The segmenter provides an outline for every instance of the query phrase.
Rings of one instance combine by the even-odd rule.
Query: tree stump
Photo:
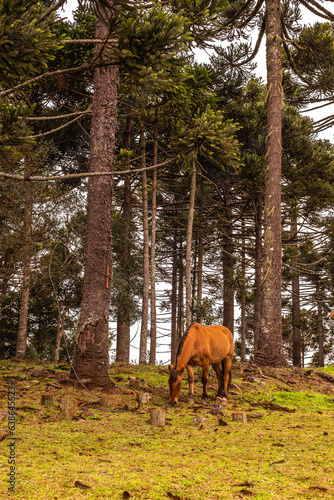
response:
[[[164,427],[165,425],[165,417],[166,413],[164,409],[154,409],[150,411],[150,419],[149,421],[151,425],[160,427]]]
[[[133,377],[129,377],[129,383],[130,387],[131,387],[135,389],[140,389],[140,380]]]
[[[60,413],[61,417],[70,420],[77,414],[77,400],[76,400],[69,396],[66,396],[61,399],[60,404]]]
[[[106,408],[110,408],[114,406],[114,399],[110,396],[101,396],[100,401],[100,403],[101,407]]]
[[[136,401],[138,401],[139,405],[143,404],[147,404],[148,403],[151,396],[149,393],[143,393],[137,392],[136,395]]]
[[[41,405],[47,406],[51,406],[54,405],[54,394],[50,393],[45,393],[41,394]]]
[[[247,423],[247,417],[245,412],[241,411],[236,411],[232,413],[232,420],[235,421],[241,422],[243,423]]]

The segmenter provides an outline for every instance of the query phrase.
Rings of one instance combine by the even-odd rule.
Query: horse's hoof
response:
[[[189,406],[190,405],[193,405],[194,403],[194,399],[192,398],[188,398],[187,402]]]

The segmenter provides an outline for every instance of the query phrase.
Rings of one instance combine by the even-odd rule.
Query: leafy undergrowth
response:
[[[329,499],[334,497],[334,383],[317,375],[317,371],[267,368],[261,371],[252,365],[233,367],[233,381],[228,404],[221,409],[214,397],[216,380],[210,371],[209,390],[210,397],[206,405],[201,403],[200,370],[197,374],[195,405],[187,405],[187,385],[185,381],[179,405],[169,407],[167,386],[168,372],[165,367],[114,365],[110,369],[111,378],[117,383],[117,391],[112,397],[113,408],[101,409],[99,402],[100,390],[95,395],[68,383],[68,365],[34,364],[26,362],[0,361],[0,454],[0,498],[14,498],[8,491],[8,461],[10,437],[1,432],[7,429],[7,400],[9,380],[15,380],[16,390],[16,487],[15,498],[27,500],[77,499],[192,500],[227,500],[248,498],[268,500],[309,499]],[[69,422],[60,418],[59,401],[65,394],[77,398],[79,407],[77,417]],[[149,415],[152,408],[165,408],[167,424],[162,428],[149,425]],[[56,404],[51,407],[41,406],[41,394],[49,390],[55,394]],[[136,392],[149,392],[151,397],[148,403],[139,405],[136,399]],[[247,423],[231,420],[234,411],[244,411],[247,416]],[[325,373],[334,374],[328,368]]]

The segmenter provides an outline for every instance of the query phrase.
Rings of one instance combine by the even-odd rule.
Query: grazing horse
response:
[[[208,399],[207,388],[209,366],[211,364],[216,373],[218,381],[218,395],[227,400],[227,393],[231,379],[231,368],[234,351],[232,334],[228,328],[216,325],[212,326],[203,326],[198,323],[193,323],[188,329],[180,340],[175,362],[173,368],[169,367],[170,374],[169,378],[170,400],[171,404],[177,403],[178,397],[181,389],[183,373],[186,367],[188,372],[189,392],[189,397],[192,401],[194,397],[194,366],[202,366],[203,400]],[[222,361],[222,369],[218,365]]]

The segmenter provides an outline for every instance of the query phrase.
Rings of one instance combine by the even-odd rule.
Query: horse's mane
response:
[[[175,368],[177,368],[178,359],[182,351],[183,346],[187,336],[190,330],[193,326],[196,323],[192,323],[187,329],[181,338],[179,342],[177,353],[176,357]]]

